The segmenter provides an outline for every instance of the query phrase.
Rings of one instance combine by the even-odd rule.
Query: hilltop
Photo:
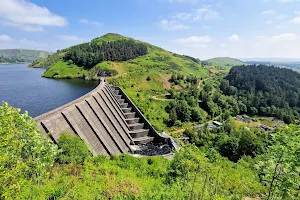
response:
[[[206,60],[206,62],[213,65],[224,66],[229,66],[244,65],[245,63],[237,59],[228,57],[217,57],[215,58],[214,58]]]
[[[96,72],[103,71],[113,71],[113,74],[119,77],[128,74],[144,73],[150,75],[155,71],[160,73],[153,74],[154,76],[158,75],[167,74],[174,72],[180,72],[184,74],[192,74],[198,77],[201,77],[207,75],[207,70],[198,63],[200,62],[196,62],[190,57],[184,56],[169,52],[153,45],[114,33],[109,33],[101,37],[98,37],[89,42],[77,45],[61,50],[46,58],[44,58],[34,61],[30,66],[35,67],[39,67],[47,69],[43,76],[50,78],[84,78],[88,79],[95,78]]]
[[[29,63],[34,61],[34,60],[42,58],[52,54],[51,52],[44,51],[40,50],[36,50],[18,49],[2,49],[4,50],[0,50],[0,63]]]
[[[165,108],[169,103],[153,99],[154,96],[166,94],[173,84],[169,81],[173,74],[179,74],[183,76],[192,76],[198,79],[208,77],[209,73],[208,69],[200,64],[197,60],[190,57],[176,54],[150,44],[117,34],[110,33],[100,37],[96,38],[89,42],[77,45],[61,50],[46,58],[39,59],[31,64],[31,66],[46,68],[46,72],[42,76],[50,78],[74,78],[97,79],[97,74],[105,72],[113,75],[107,78],[107,81],[124,89],[129,96],[137,105],[154,126],[159,130],[163,130],[166,126],[165,122],[168,118]],[[179,91],[182,87],[176,86]]]

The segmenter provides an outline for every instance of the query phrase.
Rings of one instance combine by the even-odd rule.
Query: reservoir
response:
[[[31,117],[35,117],[56,108],[76,99],[89,92],[95,88],[99,83],[96,81],[87,81],[80,79],[66,79],[62,80],[45,78],[41,77],[41,76],[45,69],[28,68],[26,64],[11,64],[9,65],[0,65],[0,105],[3,101],[7,102],[14,107],[21,109],[21,112],[27,111]]]

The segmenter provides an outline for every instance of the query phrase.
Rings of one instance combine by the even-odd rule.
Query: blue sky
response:
[[[291,58],[300,58],[300,0],[50,0],[0,0],[0,48],[19,48],[40,49],[52,51],[90,40],[109,32],[121,34],[151,43],[177,53],[190,55],[202,59],[220,56],[229,56],[239,58],[268,58],[272,57]]]

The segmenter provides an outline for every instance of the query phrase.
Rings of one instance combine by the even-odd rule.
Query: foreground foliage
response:
[[[83,164],[86,158],[90,157],[91,155],[85,143],[78,137],[74,135],[71,135],[67,133],[62,133],[61,137],[60,135],[58,146],[61,151],[59,155],[58,156],[58,162],[62,164],[66,164],[73,163]]]
[[[259,161],[256,166],[259,172],[262,183],[268,186],[268,190],[267,199],[300,199],[300,148],[299,144],[300,138],[300,131],[299,127],[294,126],[290,126],[287,130],[281,131],[277,133],[272,135],[271,145],[268,149],[267,153],[259,157]]]
[[[61,138],[59,149],[41,136],[33,120],[26,114],[19,114],[19,110],[15,109],[4,103],[0,108],[0,199],[241,199],[245,197],[254,197],[259,196],[265,199],[297,199],[299,195],[300,150],[298,143],[300,135],[300,127],[292,126],[280,132],[274,133],[266,153],[254,159],[245,156],[234,163],[221,156],[213,147],[200,149],[193,145],[184,146],[180,152],[176,153],[174,159],[170,161],[162,157],[136,158],[129,155],[123,155],[111,157],[100,156],[96,157],[90,157],[87,149],[79,138],[65,134]]]
[[[57,154],[57,146],[42,138],[39,131],[37,129],[34,120],[26,114],[19,114],[20,110],[10,107],[6,102],[0,108],[0,182],[0,197],[9,197],[15,199],[18,197],[17,192],[31,184],[37,184],[42,183],[45,178],[48,177],[48,170],[53,164]]]
[[[143,158],[135,158],[129,155],[124,155],[113,157],[90,157],[82,142],[74,136],[62,135],[59,151],[56,146],[41,138],[33,120],[26,114],[19,114],[19,110],[11,107],[5,103],[0,109],[0,122],[1,144],[0,149],[1,153],[0,172],[1,177],[0,198],[13,199],[105,199],[109,198],[118,199],[181,199],[213,196],[220,199],[225,199],[261,193],[266,189],[258,182],[258,177],[247,163],[233,163],[217,154],[206,154],[194,146],[188,146],[175,155],[174,160],[170,161],[161,157]],[[240,187],[241,183],[245,186]]]

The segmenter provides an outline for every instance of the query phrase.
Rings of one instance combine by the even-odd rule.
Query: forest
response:
[[[184,76],[180,74],[173,74],[170,80],[173,85],[169,90],[170,96],[175,101],[171,101],[165,110],[169,113],[169,126],[172,126],[180,124],[183,122],[187,122],[204,123],[208,121],[213,119],[221,121],[224,121],[230,117],[242,113],[245,109],[245,105],[244,105],[237,101],[234,97],[223,94],[220,88],[220,82],[222,82],[223,76],[215,77],[214,79],[206,80],[197,79],[191,75],[189,76]],[[183,90],[177,91],[173,87],[178,86],[185,88]],[[201,88],[196,86],[201,85]]]
[[[260,65],[249,65],[247,66],[237,66],[232,68],[224,80],[228,81],[222,81],[220,87],[224,94],[232,96],[239,102],[245,105],[248,108],[244,112],[266,116],[273,116],[285,121],[287,123],[294,123],[295,121],[300,119],[299,111],[300,101],[300,74],[290,69],[281,68],[272,66]]]
[[[169,118],[166,122],[169,127],[185,127],[184,135],[189,137],[189,141],[199,147],[213,148],[223,156],[234,162],[236,162],[245,155],[249,156],[253,158],[264,153],[266,151],[271,134],[263,130],[257,124],[253,127],[245,127],[235,126],[236,122],[232,117],[243,114],[275,117],[282,120],[288,124],[293,123],[298,119],[298,108],[294,107],[299,105],[296,96],[293,102],[290,98],[290,94],[297,96],[299,88],[299,74],[291,70],[278,68],[269,66],[238,66],[232,68],[228,75],[222,74],[205,80],[197,79],[191,75],[187,76],[180,74],[173,74],[170,81],[173,85],[169,91],[170,97],[173,100],[166,106],[166,110],[169,114]],[[222,122],[224,126],[213,128],[209,128],[208,123],[214,120]],[[183,90],[175,90],[174,87],[182,86]],[[193,128],[193,126],[201,124],[198,130]],[[274,101],[281,102],[275,105]],[[293,105],[293,107],[288,106]]]
[[[169,91],[172,99],[175,99],[175,101],[170,102],[166,109],[169,114],[169,127],[184,122],[198,122],[202,123],[214,119],[222,121],[228,119],[229,116],[235,116],[240,114],[244,114],[274,117],[288,124],[295,123],[295,121],[300,119],[300,103],[299,99],[300,95],[300,75],[289,69],[278,68],[273,66],[256,65],[244,66],[233,67],[224,79],[224,75],[217,76],[213,79],[205,81],[196,78],[192,76],[184,76],[180,74],[173,74],[170,81],[174,86],[179,86],[186,89],[178,92],[172,87]],[[197,87],[200,83],[203,87]]]
[[[0,63],[21,63],[25,62],[25,60],[21,58],[11,58],[5,57],[0,55]]]
[[[97,42],[86,43],[71,47],[69,49],[65,49],[66,53],[64,57],[64,61],[69,61],[79,66],[83,66],[87,69],[91,69],[93,67],[97,64],[103,61],[124,61],[135,58],[139,56],[147,55],[147,48],[145,44],[136,42],[137,41],[131,40],[121,40],[104,42],[99,45]]]

